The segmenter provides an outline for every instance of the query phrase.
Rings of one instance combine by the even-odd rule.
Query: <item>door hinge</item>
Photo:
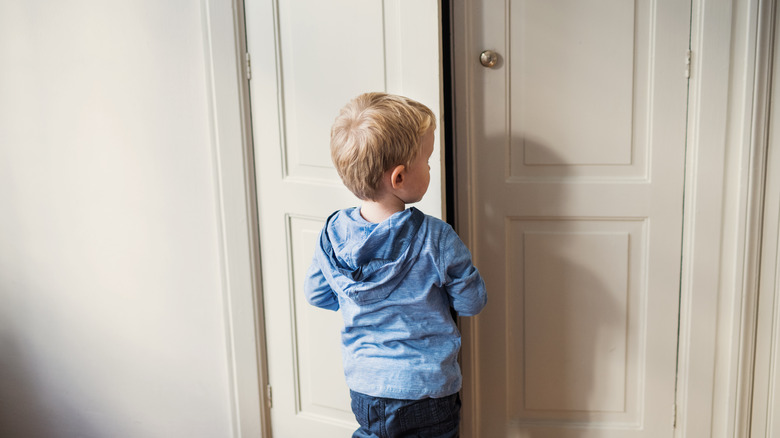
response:
[[[245,62],[246,74],[247,80],[251,80],[251,60],[249,52],[248,51],[245,55]]]
[[[272,389],[271,385],[267,385],[266,388],[266,397],[268,408],[272,408],[273,407],[272,396]]]
[[[693,51],[689,50],[686,52],[685,63],[685,78],[690,78],[691,76],[691,68],[692,56],[692,52]]]

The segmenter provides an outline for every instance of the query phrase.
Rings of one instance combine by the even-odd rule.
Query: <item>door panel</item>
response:
[[[288,216],[287,234],[290,236],[291,262],[293,293],[291,314],[293,319],[292,338],[296,340],[293,345],[293,386],[297,395],[298,416],[310,418],[315,421],[326,418],[332,421],[342,423],[347,429],[355,429],[354,417],[350,409],[349,391],[344,382],[340,353],[341,344],[339,335],[342,323],[339,313],[322,310],[309,305],[304,296],[302,278],[308,267],[323,224],[323,220],[297,216]]]
[[[556,178],[561,179],[646,178],[649,74],[648,65],[652,41],[649,1],[635,3],[620,0],[606,1],[565,1],[547,2],[530,0],[491,5],[508,9],[508,56],[507,75],[509,79],[511,143],[509,149],[510,179]]]
[[[490,300],[485,311],[473,320],[464,319],[466,392],[465,436],[664,438],[673,434],[686,122],[687,79],[683,73],[689,34],[690,4],[673,0],[601,1],[473,0],[456,10],[456,68],[459,157],[467,157],[459,175],[461,233],[469,238],[476,262],[486,281]],[[479,64],[479,54],[488,48],[502,55],[496,67],[486,68]]]
[[[511,147],[521,159],[514,164],[511,175],[515,176],[525,166],[611,166],[631,164],[632,122],[633,108],[635,31],[633,2],[614,0],[597,2],[579,1],[514,1],[510,8],[510,39],[509,50],[512,110],[511,115],[512,135],[518,141]],[[640,38],[639,47],[646,52],[646,38]],[[592,173],[602,176],[601,171]],[[609,18],[604,20],[606,10]]]
[[[310,262],[319,233],[326,217],[335,210],[360,204],[342,184],[329,158],[330,127],[340,108],[358,94],[369,91],[384,91],[405,95],[422,102],[439,115],[439,17],[437,0],[409,2],[398,0],[265,0],[246,2],[247,40],[252,62],[252,78],[250,84],[261,246],[263,298],[265,311],[268,370],[273,402],[271,414],[273,437],[348,437],[357,426],[352,414],[341,361],[340,331],[343,323],[338,313],[311,307],[303,296],[303,277]],[[431,162],[431,186],[418,208],[433,216],[441,216],[441,182],[440,148],[437,143]]]
[[[646,220],[611,220],[598,219],[535,219],[512,219],[507,225],[507,265],[522,268],[509,270],[508,277],[511,293],[506,296],[509,337],[507,356],[508,370],[523,370],[512,374],[508,386],[520,389],[508,393],[507,401],[510,411],[525,418],[538,420],[563,419],[574,421],[635,421],[637,386],[638,343],[641,337],[637,327],[629,327],[627,322],[638,320],[642,272],[642,249],[645,245]]]

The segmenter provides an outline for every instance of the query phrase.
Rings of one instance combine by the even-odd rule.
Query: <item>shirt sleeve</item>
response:
[[[304,293],[307,300],[311,305],[329,310],[338,311],[340,307],[337,296],[328,283],[316,259],[312,263],[307,271],[304,286]]]
[[[443,262],[442,270],[445,282],[444,286],[449,296],[452,306],[459,315],[466,316],[472,316],[477,314],[483,309],[487,302],[487,295],[484,282],[475,266],[473,265],[470,252],[465,245],[451,228],[448,228],[440,242],[440,258]]]

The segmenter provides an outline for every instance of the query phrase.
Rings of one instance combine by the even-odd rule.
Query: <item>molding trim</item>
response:
[[[750,437],[751,406],[754,375],[762,221],[767,144],[766,135],[771,67],[771,33],[767,26],[767,8],[774,0],[693,0],[691,42],[693,61],[689,100],[689,125],[681,295],[676,437]]]
[[[270,411],[266,397],[267,374],[261,289],[259,240],[250,113],[248,80],[244,66],[246,50],[243,0],[201,0],[206,65],[215,179],[219,216],[223,301],[225,320],[227,358],[233,437],[270,437]]]
[[[691,42],[692,60],[689,84],[688,132],[686,158],[685,196],[683,220],[682,265],[680,291],[680,314],[678,348],[677,391],[674,411],[675,437],[710,437],[712,433],[712,406],[716,357],[718,313],[717,305],[721,291],[721,277],[712,274],[722,272],[723,235],[725,203],[723,188],[726,175],[728,142],[729,95],[732,30],[732,3],[727,0],[693,0],[691,4]]]
[[[773,224],[774,213],[765,211],[768,193],[774,193],[774,189],[767,187],[767,177],[769,170],[770,124],[775,43],[776,9],[774,0],[757,0],[754,73],[752,92],[752,116],[750,120],[750,159],[745,268],[742,315],[739,374],[737,387],[736,432],[741,436],[767,436],[769,431],[765,416],[770,402],[767,385],[771,372],[767,351],[771,352],[773,347],[770,341],[766,340],[772,330],[772,321],[761,316],[772,312],[775,291],[776,273],[773,268],[776,264],[776,241],[767,241],[777,234],[764,227],[777,228],[776,218]],[[754,430],[755,426],[764,430]]]
[[[453,155],[454,169],[448,169],[454,173],[453,179],[456,231],[467,246],[472,249],[472,239],[475,225],[472,217],[474,196],[472,151],[470,138],[473,113],[470,111],[473,91],[470,86],[472,73],[468,63],[458,61],[462,59],[468,59],[470,50],[469,42],[473,41],[472,21],[474,4],[472,0],[450,2],[452,42],[452,49],[453,114]],[[477,324],[474,317],[460,318],[458,322],[462,336],[461,362],[463,377],[463,419],[461,425],[461,435],[465,438],[476,438],[480,435],[478,427],[481,421],[478,396],[479,374],[477,335]]]

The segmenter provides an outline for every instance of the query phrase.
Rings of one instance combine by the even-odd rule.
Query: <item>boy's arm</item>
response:
[[[454,231],[450,228],[441,241],[440,250],[441,259],[444,263],[442,270],[445,279],[444,286],[450,298],[451,304],[455,311],[462,316],[473,316],[480,312],[487,303],[487,296],[484,282],[472,261],[470,252]]]
[[[304,284],[304,293],[307,300],[310,304],[318,307],[335,311],[339,310],[339,303],[336,295],[326,280],[315,258],[310,266],[306,274],[306,278]]]

